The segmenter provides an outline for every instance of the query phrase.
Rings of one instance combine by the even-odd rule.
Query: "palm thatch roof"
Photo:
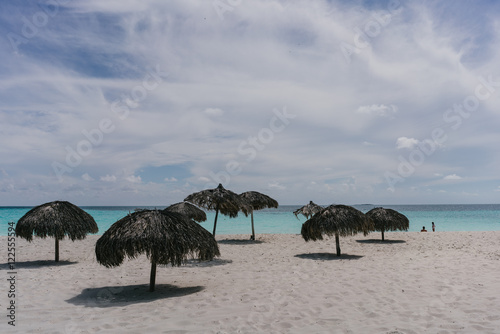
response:
[[[150,291],[154,291],[157,264],[180,266],[190,255],[202,260],[211,260],[220,254],[216,240],[208,231],[184,215],[176,212],[153,210],[145,210],[130,214],[114,223],[97,241],[95,249],[97,261],[107,267],[119,266],[123,261],[125,257],[134,258],[143,253],[151,260],[151,266]]]
[[[395,210],[381,207],[377,207],[370,210],[366,214],[374,223],[373,231],[380,231],[382,234],[382,240],[384,240],[384,232],[397,230],[406,231],[409,229],[409,222],[408,218],[404,215]]]
[[[331,205],[314,215],[302,225],[301,234],[306,241],[312,240],[314,241],[323,239],[323,234],[330,236],[335,235],[337,250],[337,255],[340,256],[340,252],[339,237],[349,236],[362,232],[366,235],[373,230],[373,221],[360,211],[350,206],[342,205]]]
[[[248,191],[241,194],[240,193],[240,197],[249,204],[252,208],[251,215],[251,219],[252,233],[251,240],[255,240],[255,233],[253,215],[253,210],[260,210],[266,208],[278,208],[278,202],[272,198],[266,195],[259,192],[253,191]]]
[[[277,208],[278,206],[278,202],[272,198],[266,195],[256,191],[248,191],[243,193],[242,194],[241,192],[240,197],[244,200],[251,206],[253,210],[260,210],[266,208]]]
[[[17,222],[15,231],[16,235],[31,242],[34,235],[38,237],[45,238],[48,236],[55,238],[55,261],[59,261],[59,240],[61,240],[67,235],[72,241],[84,239],[88,233],[98,233],[98,226],[92,216],[72,203],[65,201],[55,201],[40,205],[31,209]]]
[[[241,211],[247,216],[252,210],[236,193],[226,189],[220,183],[217,188],[204,190],[191,194],[184,199],[184,201],[193,203],[208,210],[217,210],[222,214],[234,218],[238,216],[238,212]]]
[[[205,212],[195,205],[191,203],[187,202],[181,202],[173,204],[166,208],[164,210],[172,212],[177,212],[183,214],[184,214],[190,218],[198,222],[202,222],[207,220],[207,217]]]
[[[208,210],[215,210],[216,214],[214,222],[214,226],[213,235],[215,236],[216,227],[218,214],[219,212],[232,218],[237,217],[239,211],[241,211],[247,216],[252,211],[252,207],[245,202],[242,198],[232,191],[225,189],[220,183],[217,188],[209,189],[194,193],[186,197],[184,201],[193,203]]]
[[[324,209],[322,206],[316,204],[312,201],[310,201],[310,203],[298,209],[293,212],[296,217],[298,218],[299,213],[300,214],[304,215],[307,219],[320,211]]]

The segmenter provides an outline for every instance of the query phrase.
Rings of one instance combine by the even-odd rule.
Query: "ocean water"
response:
[[[407,216],[410,222],[409,231],[420,231],[422,226],[426,226],[427,230],[431,232],[431,222],[435,222],[437,231],[495,231],[500,230],[500,204],[483,204],[481,205],[376,205],[395,210]],[[302,224],[307,220],[302,215],[297,219],[292,212],[302,205],[283,205],[276,209],[265,209],[254,212],[254,222],[256,234],[263,233],[274,233],[299,234]],[[137,208],[144,209],[161,209],[165,207],[137,207],[129,206],[115,207],[81,207],[87,212],[93,216],[99,227],[99,235],[103,233],[115,222]],[[251,218],[241,213],[235,219],[219,214],[216,234],[251,234]],[[8,222],[16,222],[32,207],[0,207],[0,235],[7,236]],[[207,215],[207,221],[199,224],[212,233],[215,212],[209,211]],[[354,205],[359,211],[366,212],[376,206],[367,204],[365,205]]]

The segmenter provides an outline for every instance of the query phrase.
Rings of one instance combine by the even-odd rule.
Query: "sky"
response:
[[[321,204],[467,204],[500,202],[500,3],[495,1],[407,1],[279,0],[79,1],[55,0],[26,2],[0,1],[0,206],[36,205],[55,200],[66,200],[78,205],[167,205],[182,201],[188,194],[222,184],[236,193],[252,190],[274,197],[281,205],[314,202]]]

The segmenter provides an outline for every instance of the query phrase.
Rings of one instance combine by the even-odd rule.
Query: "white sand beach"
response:
[[[2,314],[0,332],[37,333],[382,333],[386,334],[455,333],[500,333],[500,236],[500,232],[484,232],[386,233],[386,243],[379,242],[381,233],[341,238],[342,257],[335,257],[335,238],[307,243],[298,235],[258,235],[255,242],[248,241],[248,235],[217,235],[222,257],[204,264],[192,261],[181,267],[158,267],[155,292],[148,292],[150,266],[145,256],[129,260],[119,267],[108,269],[96,263],[94,252],[97,236],[90,236],[82,241],[63,240],[60,244],[60,263],[54,264],[54,239],[35,239],[31,244],[19,238],[16,242],[15,295],[15,327],[8,325],[8,278],[6,237],[2,237],[1,296]]]

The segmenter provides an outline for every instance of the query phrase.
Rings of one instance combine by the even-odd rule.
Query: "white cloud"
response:
[[[198,181],[204,183],[212,182],[211,181],[211,179],[207,177],[202,176],[198,178]]]
[[[416,139],[415,138],[399,137],[396,142],[396,148],[399,149],[411,149],[418,145],[419,141]]]
[[[93,181],[94,179],[87,173],[86,173],[81,176],[83,180],[88,181]]]
[[[133,183],[141,183],[142,179],[141,180],[141,176],[137,176],[131,175],[125,178],[125,179],[130,182]]]
[[[168,177],[164,179],[164,181],[169,182],[177,182],[178,180],[174,177],[168,178]]]
[[[283,185],[278,182],[270,182],[272,183],[268,183],[268,187],[272,189],[285,190],[286,188],[287,187]]]
[[[101,181],[108,182],[116,182],[117,179],[115,175],[108,175],[107,173],[107,175],[100,178]]]
[[[9,175],[4,169],[0,169],[1,172],[3,177],[8,178],[9,176]]]
[[[382,117],[386,117],[393,116],[397,111],[397,107],[394,105],[387,105],[381,104],[379,105],[375,104],[371,104],[373,105],[368,105],[360,106],[357,110],[358,113],[364,114],[368,114],[377,116]]]
[[[451,174],[446,176],[442,179],[445,180],[459,180],[463,178],[461,177],[456,174]]]
[[[221,116],[225,113],[224,112],[222,109],[216,108],[208,108],[204,110],[204,114],[205,113],[210,116]]]

